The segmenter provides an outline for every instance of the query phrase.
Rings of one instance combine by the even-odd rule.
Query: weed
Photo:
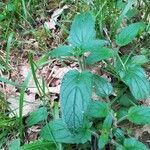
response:
[[[143,39],[143,44],[149,39],[147,35],[149,31],[149,24],[148,1],[130,1],[124,2],[121,0],[116,1],[94,0],[86,1],[65,1],[65,3],[72,5],[72,9],[67,17],[63,16],[65,21],[63,23],[67,24],[74,14],[78,12],[72,23],[70,31],[61,22],[57,24],[65,33],[69,33],[67,40],[63,39],[64,43],[46,54],[37,62],[33,61],[33,56],[29,53],[28,61],[31,67],[23,84],[20,85],[0,76],[0,81],[20,88],[19,110],[19,118],[10,118],[4,113],[0,114],[0,125],[1,129],[0,140],[0,148],[6,141],[6,136],[15,129],[19,128],[19,136],[13,135],[14,139],[8,145],[9,149],[35,150],[38,149],[84,149],[101,149],[108,148],[120,150],[127,149],[131,149],[144,150],[148,149],[146,145],[134,138],[129,127],[124,124],[128,124],[132,126],[150,124],[150,107],[141,104],[150,94],[150,85],[145,72],[142,66],[149,62],[149,50],[147,45],[138,44],[135,44],[141,42],[141,36]],[[13,44],[14,34],[18,27],[22,34],[26,35],[30,33],[38,42],[40,49],[47,49],[46,38],[53,38],[51,32],[46,28],[38,30],[34,29],[36,22],[33,17],[40,8],[36,0],[32,1],[16,0],[3,3],[2,13],[0,17],[2,28],[2,34],[1,39],[7,40],[6,49],[6,54],[0,57],[0,68],[2,71],[9,68],[10,51]],[[66,60],[71,59],[78,63],[79,68],[68,71],[64,76],[61,83],[60,98],[60,103],[54,102],[53,106],[47,105],[46,85],[43,79],[41,84],[36,76],[36,72],[39,68],[47,63],[49,57],[57,59],[62,63]],[[26,120],[26,125],[24,125],[23,110],[24,96],[32,74],[40,98],[44,106],[38,108],[34,112],[30,113]],[[42,127],[38,140],[28,144],[24,144],[24,138],[25,128],[33,126],[40,123]],[[142,10],[146,10],[143,15],[144,22],[138,21],[142,19],[137,17],[139,13],[136,8],[137,4]],[[95,67],[104,73],[110,76],[110,80],[103,77],[93,71]],[[122,56],[121,51],[122,48],[127,48],[131,45],[129,52]],[[6,106],[0,92],[0,108]],[[48,4],[45,0],[42,4],[44,7],[48,7]],[[139,55],[136,55],[136,50],[142,48]],[[45,10],[41,10],[41,15],[46,14]],[[60,1],[54,1],[54,5],[58,5]],[[20,25],[15,25],[18,20]],[[7,27],[5,24],[7,21]]]
[[[142,125],[146,124],[150,124],[149,116],[150,108],[145,106],[138,105],[138,100],[147,98],[149,95],[150,87],[144,71],[141,66],[143,64],[149,61],[144,55],[131,56],[132,54],[120,58],[118,48],[126,45],[132,42],[139,32],[146,27],[144,23],[139,22],[131,24],[123,28],[114,40],[117,46],[111,48],[110,43],[104,40],[100,40],[96,38],[95,25],[95,20],[91,13],[87,13],[83,13],[76,16],[72,24],[68,40],[69,44],[67,45],[62,45],[49,53],[49,56],[60,59],[68,57],[75,57],[79,65],[79,70],[71,70],[63,77],[60,94],[61,117],[47,123],[41,130],[41,138],[48,141],[57,143],[78,144],[82,143],[83,144],[89,141],[94,145],[92,136],[96,142],[95,148],[102,149],[108,144],[117,149],[126,149],[124,148],[132,149],[132,147],[143,150],[147,149],[145,145],[126,133],[129,129],[123,129],[122,123],[127,120],[133,123]],[[107,64],[105,68],[120,82],[123,89],[117,90],[117,96],[113,100],[110,96],[116,88],[111,85],[116,83],[110,83],[105,79],[96,74],[93,74],[87,67],[95,64],[100,61],[102,61]],[[123,113],[116,109],[116,105],[119,105],[122,112],[125,106],[126,108]],[[94,100],[93,93],[100,97],[100,100]],[[29,119],[36,118],[35,116],[30,115]],[[57,144],[55,149],[60,149]],[[111,63],[107,60],[111,58]],[[84,54],[88,52],[88,56]],[[36,123],[34,119],[33,124]],[[97,125],[95,127],[95,121]],[[110,71],[109,65],[111,67]]]

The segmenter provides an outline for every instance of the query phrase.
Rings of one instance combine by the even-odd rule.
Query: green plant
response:
[[[61,86],[60,97],[60,103],[61,107],[60,112],[57,103],[54,104],[54,109],[51,113],[53,120],[47,122],[49,113],[46,106],[41,107],[31,113],[27,119],[27,126],[30,127],[41,122],[46,124],[42,129],[40,133],[40,139],[32,143],[26,144],[20,147],[20,140],[16,139],[9,144],[9,149],[34,149],[65,149],[67,144],[67,149],[71,148],[71,144],[76,144],[76,149],[86,149],[90,148],[97,149],[103,149],[106,145],[118,150],[131,149],[148,149],[145,145],[132,137],[133,135],[128,134],[128,129],[124,127],[124,122],[130,121],[132,123],[139,125],[150,124],[150,107],[139,105],[140,100],[146,99],[150,94],[150,86],[143,68],[141,66],[149,61],[147,57],[143,55],[134,55],[134,51],[136,47],[133,46],[131,52],[121,58],[119,49],[126,46],[129,44],[136,43],[135,37],[141,33],[146,28],[146,24],[142,22],[133,23],[125,27],[118,33],[117,32],[122,20],[127,14],[128,10],[132,7],[133,2],[128,1],[128,3],[122,7],[123,11],[116,23],[114,18],[119,16],[116,11],[112,16],[103,17],[107,14],[107,10],[115,11],[116,2],[111,3],[104,0],[104,5],[101,6],[101,11],[97,13],[97,7],[94,13],[95,17],[89,12],[77,15],[73,21],[68,39],[68,45],[62,45],[51,51],[48,55],[52,58],[56,58],[62,61],[62,62],[69,57],[69,58],[79,63],[79,70],[71,70],[63,77]],[[21,88],[19,106],[19,116],[20,134],[21,142],[23,142],[24,130],[22,111],[23,111],[24,94],[32,73],[37,88],[41,97],[45,96],[44,88],[44,84],[41,86],[36,76],[36,71],[42,62],[34,63],[31,53],[29,56],[29,60],[31,67],[31,71],[21,86],[2,77],[0,77],[0,81],[8,83]],[[97,39],[95,28],[95,20],[97,20],[100,19],[100,29],[102,33],[103,21],[105,25],[112,20],[113,22],[108,28],[113,30],[109,36],[104,40]],[[105,73],[110,75],[112,80],[111,83],[106,79],[97,74],[92,73],[90,67],[96,67]],[[6,61],[6,67],[9,62],[9,53],[12,41],[13,35],[12,32],[8,38]],[[22,0],[20,5],[22,5],[24,17],[26,18],[28,14],[24,1]],[[12,4],[9,14],[19,13],[15,11],[13,1]],[[6,17],[8,14],[4,15],[6,10],[4,10],[2,15]],[[98,0],[96,0],[97,5],[102,2]],[[47,60],[47,54],[45,59],[44,64]],[[101,68],[99,64],[103,64]],[[30,0],[28,4],[32,3]],[[8,18],[1,18],[5,20]]]
[[[141,65],[149,61],[144,55],[132,56],[132,52],[128,55],[120,58],[119,52],[119,48],[132,42],[139,32],[145,28],[145,24],[141,22],[134,23],[122,29],[118,35],[117,33],[115,40],[117,46],[111,47],[110,43],[105,40],[100,40],[96,38],[95,25],[95,18],[88,12],[76,16],[72,24],[68,40],[69,45],[62,45],[50,52],[49,56],[63,60],[67,57],[73,58],[79,63],[79,70],[71,70],[63,77],[60,94],[61,117],[46,124],[42,129],[40,134],[42,139],[57,143],[77,144],[81,143],[83,144],[89,141],[93,144],[92,141],[93,136],[98,143],[96,147],[99,149],[103,149],[108,144],[109,144],[119,150],[128,149],[148,149],[145,145],[134,138],[131,138],[129,135],[125,136],[128,129],[123,130],[122,125],[123,121],[127,120],[133,123],[141,125],[146,124],[150,124],[150,107],[138,105],[138,101],[149,97],[150,93],[150,86],[145,73]],[[106,63],[105,68],[100,68],[112,75],[116,82],[112,82],[112,84],[118,86],[113,88],[110,82],[98,75],[92,73],[88,68],[92,65],[100,63]],[[117,96],[115,98],[111,98],[112,91],[116,92]],[[120,110],[124,110],[123,114],[116,108],[116,104],[120,106]],[[93,93],[99,96],[99,100],[95,100]],[[59,149],[60,147],[56,144],[56,148]]]

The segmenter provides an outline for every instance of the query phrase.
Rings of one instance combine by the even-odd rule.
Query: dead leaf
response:
[[[53,66],[55,67],[53,72],[54,72],[52,76],[54,78],[62,79],[63,77],[70,69],[68,66],[68,68],[66,67],[58,68],[57,66]]]
[[[142,129],[144,133],[146,130],[150,135],[150,125],[144,125]]]
[[[56,26],[58,18],[62,13],[64,10],[68,8],[68,6],[66,5],[63,7],[55,10],[51,17],[50,21],[49,22],[45,22],[44,26],[45,25],[48,29],[56,29]]]
[[[26,92],[24,97],[23,112],[23,116],[25,116],[29,113],[33,111],[41,105],[41,101],[37,99],[35,101],[35,93],[30,93],[29,96]],[[6,100],[10,103],[9,106],[13,112],[14,113],[10,113],[10,115],[8,116],[13,117],[15,113],[16,116],[19,116],[19,96],[14,97],[14,96],[10,97]]]
[[[39,126],[32,126],[32,127],[27,129],[27,137],[28,141],[32,141],[37,139],[38,137],[38,133],[39,135],[40,130]]]
[[[146,106],[150,106],[150,98],[147,98],[144,103]]]

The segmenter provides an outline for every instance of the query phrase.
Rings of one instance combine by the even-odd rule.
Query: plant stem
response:
[[[41,98],[42,94],[41,91],[39,87],[39,83],[37,78],[36,75],[36,71],[34,66],[32,54],[29,54],[29,60],[31,68],[32,74],[34,81],[39,93],[39,94]]]
[[[92,135],[93,135],[97,138],[99,138],[99,136],[96,132],[92,131],[91,130]]]
[[[117,56],[124,70],[125,70],[125,66],[123,62],[117,52]]]
[[[26,7],[25,2],[24,0],[21,0],[22,5],[23,9],[23,12],[26,19],[27,19],[27,11]]]
[[[117,125],[118,124],[123,121],[127,119],[128,115],[126,115],[124,116],[117,121]]]
[[[126,91],[127,87],[123,88],[121,92],[118,94],[120,95],[118,95],[111,101],[109,105],[112,106],[110,105],[114,104],[115,101],[116,103],[116,99],[117,101],[119,97],[123,95],[122,94]]]
[[[28,83],[30,79],[31,73],[31,71],[29,71],[27,76],[24,82],[20,92],[19,105],[19,124],[20,126],[19,131],[20,135],[20,139],[23,140],[23,132],[24,128],[23,123],[23,109],[24,99],[25,91],[27,87]]]
[[[81,59],[81,57],[78,57],[79,69],[80,67],[81,72],[84,70]]]
[[[138,46],[140,46],[140,44],[137,45],[133,48],[132,49],[125,61],[124,64],[125,66],[126,64],[133,53]]]
[[[13,36],[14,36],[13,32],[11,32],[8,37],[6,49],[6,64],[8,68],[9,64],[10,51],[12,44]]]
[[[120,144],[116,142],[116,141],[112,139],[111,142],[113,145],[117,146],[121,145]]]

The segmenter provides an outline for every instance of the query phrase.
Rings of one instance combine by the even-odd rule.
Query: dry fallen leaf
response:
[[[48,94],[53,95],[53,98],[58,99],[57,94],[61,93],[60,92],[60,84],[63,77],[71,68],[69,67],[63,67],[57,63],[55,64],[54,62],[53,66],[47,66],[43,67],[40,71],[36,73],[36,76],[38,80],[40,85],[42,85],[42,78],[49,81],[45,89],[45,93]],[[28,84],[28,89],[27,87],[28,92],[25,93],[24,99],[23,112],[23,116],[25,116],[36,109],[37,108],[41,105],[41,101],[40,100],[35,98],[36,94],[40,93],[36,87],[33,77],[31,76],[29,81]],[[9,102],[9,106],[13,112],[13,113],[10,114],[11,117],[15,115],[19,116],[19,98],[20,94],[19,92],[14,86],[6,85],[5,89],[4,89],[7,96],[7,101]],[[17,75],[18,75],[16,80],[13,80],[19,82],[21,85],[28,75],[30,69],[30,65],[26,62],[22,64],[17,66]],[[74,66],[73,68],[75,68]]]
[[[51,17],[50,21],[49,22],[45,22],[44,26],[45,25],[48,29],[56,29],[56,26],[58,18],[62,13],[64,10],[68,8],[68,6],[66,5],[63,7],[55,10]]]
[[[144,133],[146,130],[150,135],[150,125],[144,125],[142,129]]]
[[[144,103],[145,103],[146,106],[150,106],[150,98],[147,98]]]
[[[54,66],[53,74],[52,77],[55,78],[62,79],[64,75],[65,74],[70,70],[69,66],[68,68],[66,67],[58,68],[60,67]]]
[[[39,126],[35,126],[37,125],[33,126],[32,127],[27,129],[27,137],[28,141],[38,140],[36,139],[38,139],[38,135],[40,131],[40,130]]]
[[[26,93],[26,91],[24,97],[23,112],[23,116],[24,116],[33,111],[41,105],[41,101],[39,99],[35,99],[35,95],[39,92],[38,91],[34,92],[32,92],[32,88],[36,88],[33,78],[31,77],[29,81],[28,86],[29,88],[27,89],[31,92],[30,93]],[[15,87],[10,85],[6,85],[5,87],[5,91],[7,98],[8,103],[9,101],[9,106],[13,112],[11,114],[10,112],[10,117],[13,117],[14,115],[19,116],[19,98],[20,94],[19,91],[17,92]],[[26,78],[29,72],[30,67],[29,64],[25,63],[26,64],[20,65],[18,67],[18,71],[20,83],[24,83],[23,82]]]
[[[41,101],[37,99],[35,101],[35,93],[30,93],[29,96],[26,92],[24,97],[23,112],[23,116],[25,116],[29,113],[33,111],[41,105]],[[10,103],[9,106],[13,112],[14,113],[10,113],[10,117],[13,117],[15,113],[16,116],[19,116],[19,96],[15,96],[17,97],[11,96],[13,97],[10,97],[6,100]]]

